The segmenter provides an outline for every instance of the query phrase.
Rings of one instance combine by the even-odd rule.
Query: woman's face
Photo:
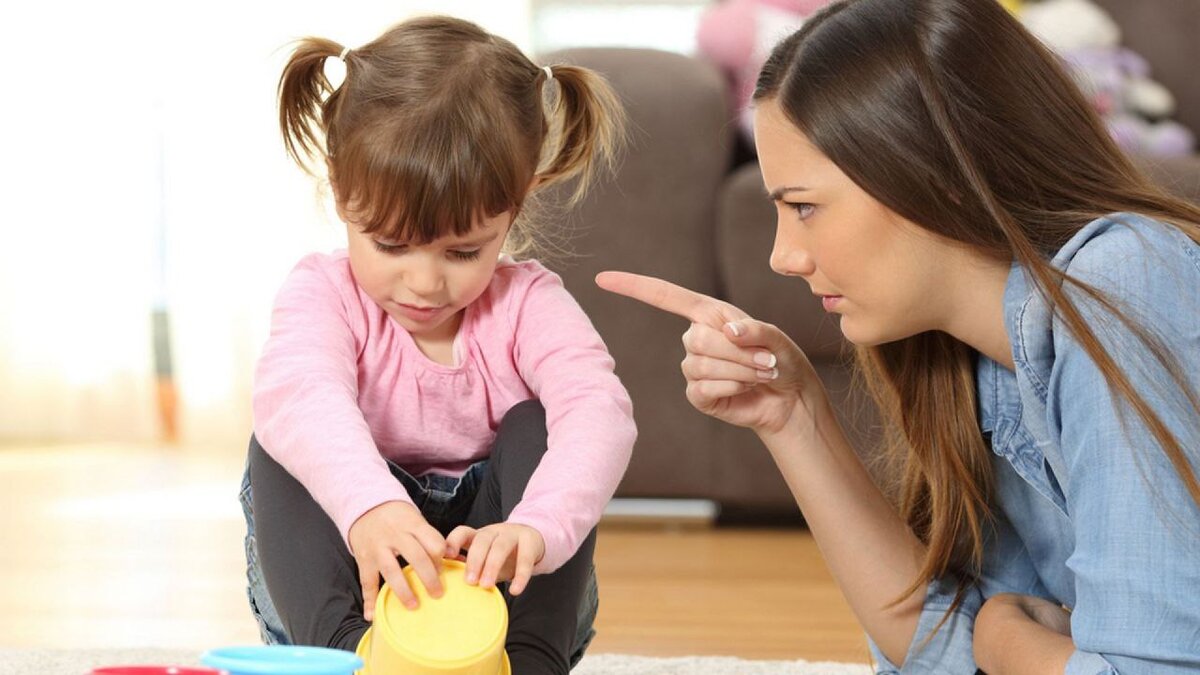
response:
[[[777,227],[770,263],[776,273],[804,278],[815,295],[822,296],[826,311],[840,315],[843,335],[857,345],[875,345],[900,339],[939,327],[951,291],[942,280],[954,278],[947,269],[957,261],[952,244],[900,217],[865,192],[824,155],[788,120],[778,105],[770,100],[761,102],[755,113],[755,137],[764,184],[778,210]]]

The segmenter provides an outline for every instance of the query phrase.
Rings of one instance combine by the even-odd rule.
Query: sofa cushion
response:
[[[580,48],[542,55],[542,63],[571,63],[594,69],[606,75],[628,110],[629,144],[615,180],[602,180],[568,216],[569,248],[578,254],[547,261],[590,316],[616,361],[616,371],[631,394],[640,433],[631,463],[618,492],[619,496],[712,497],[717,480],[711,449],[721,423],[696,411],[686,400],[679,364],[684,355],[680,337],[687,328],[687,321],[596,288],[593,277],[602,270],[617,269],[660,277],[707,294],[719,294],[714,247],[714,197],[728,170],[732,143],[726,87],[718,72],[703,62],[676,54],[646,49]]]

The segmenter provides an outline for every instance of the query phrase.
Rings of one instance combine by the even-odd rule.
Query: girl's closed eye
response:
[[[480,257],[481,249],[474,249],[472,250],[450,250],[449,253],[455,259],[463,261],[471,261],[476,260]]]
[[[382,242],[378,240],[372,239],[372,242],[374,246],[379,252],[387,254],[398,254],[404,251],[408,247],[403,244],[394,244]]]

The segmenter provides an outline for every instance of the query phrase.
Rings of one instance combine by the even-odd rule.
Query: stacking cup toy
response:
[[[194,667],[138,665],[136,666],[112,666],[96,668],[91,671],[90,675],[229,675],[224,671],[208,668]]]
[[[201,660],[205,665],[225,670],[231,675],[351,675],[363,665],[361,659],[347,651],[325,648],[298,646],[264,646],[228,647],[211,650],[202,655]]]
[[[504,649],[508,625],[507,606],[501,593],[495,588],[486,589],[465,582],[465,563],[445,559],[440,577],[444,590],[442,598],[431,598],[410,565],[404,568],[404,574],[419,602],[419,609],[408,610],[385,583],[376,600],[374,624],[360,643],[358,653],[366,663],[366,675],[511,675],[511,667]]]

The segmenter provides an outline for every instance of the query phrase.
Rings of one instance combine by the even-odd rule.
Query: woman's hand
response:
[[[686,397],[699,411],[729,423],[750,428],[761,434],[779,431],[799,414],[809,416],[813,401],[825,396],[810,362],[796,344],[776,327],[753,319],[737,307],[656,278],[621,272],[602,272],[595,280],[600,287],[689,319],[693,323],[682,337],[686,355],[681,365],[687,384]]]
[[[418,602],[403,573],[397,557],[401,556],[411,565],[431,597],[441,597],[442,589],[439,573],[447,542],[436,529],[429,524],[414,504],[398,501],[390,501],[375,507],[364,514],[351,526],[348,537],[358,567],[364,602],[364,618],[372,622],[380,574],[407,608],[416,610]]]
[[[494,587],[498,581],[512,580],[508,592],[515,597],[524,591],[532,575],[533,567],[544,557],[545,547],[543,536],[535,529],[525,525],[510,523],[497,523],[477,530],[466,526],[458,526],[446,539],[446,558],[462,559],[461,551],[467,548],[466,565],[466,581],[471,584],[478,584],[486,588]]]
[[[1038,672],[1041,667],[1047,672],[1062,673],[1075,648],[1071,637],[1070,612],[1059,604],[1034,596],[1006,593],[1001,593],[987,599],[976,616],[973,638],[973,647],[976,663],[984,671],[992,674]]]

